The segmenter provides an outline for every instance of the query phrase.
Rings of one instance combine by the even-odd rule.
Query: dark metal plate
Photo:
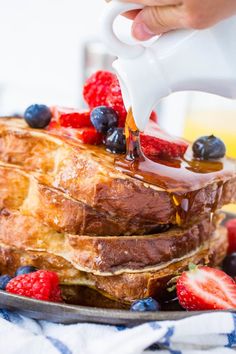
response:
[[[35,319],[44,320],[66,324],[70,324],[80,322],[88,322],[118,325],[133,325],[143,323],[148,321],[175,320],[181,319],[202,313],[204,312],[170,311],[151,312],[141,313],[136,313],[125,310],[118,310],[95,308],[73,305],[62,304],[40,301],[16,295],[10,294],[0,290],[0,307],[19,312],[24,315]],[[227,213],[226,221],[227,220],[236,216],[233,214]]]
[[[2,308],[6,308],[10,310],[16,310],[23,315],[40,320],[46,320],[66,324],[70,324],[80,322],[86,322],[119,325],[134,325],[150,321],[171,320],[177,320],[192,316],[204,312],[199,312],[173,311],[169,312],[165,311],[156,312],[136,313],[125,310],[120,310],[104,309],[70,305],[53,303],[42,301],[40,301],[0,291],[0,304]]]

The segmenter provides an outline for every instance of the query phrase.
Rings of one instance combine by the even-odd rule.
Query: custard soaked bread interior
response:
[[[54,135],[44,130],[29,129],[22,119],[2,118],[0,122],[0,209],[0,271],[13,273],[19,265],[31,264],[37,267],[56,271],[59,275],[61,284],[65,287],[67,296],[75,294],[78,287],[91,288],[101,293],[103,297],[111,299],[121,306],[141,297],[152,296],[160,299],[166,296],[168,281],[188,266],[189,262],[218,265],[224,257],[227,249],[227,239],[225,229],[218,224],[216,213],[213,221],[209,215],[216,211],[223,205],[236,200],[236,163],[225,158],[220,169],[208,172],[208,177],[201,178],[202,184],[196,183],[196,187],[191,181],[191,188],[183,191],[177,184],[175,189],[166,189],[139,179],[127,172],[118,170],[114,164],[114,156],[106,151],[103,147],[85,145],[69,137]],[[96,305],[94,296],[91,296],[91,304]]]

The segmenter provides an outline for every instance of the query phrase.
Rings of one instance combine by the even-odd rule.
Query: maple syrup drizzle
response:
[[[142,154],[140,140],[140,133],[136,125],[133,116],[131,108],[128,112],[125,125],[126,148],[126,160],[132,162],[140,161],[144,160],[144,155]]]
[[[235,173],[235,164],[229,160],[221,161],[200,161],[195,159],[190,155],[185,158],[176,160],[163,160],[157,159],[154,161],[147,158],[142,151],[140,141],[140,133],[135,123],[131,108],[127,115],[125,130],[127,150],[126,156],[119,157],[115,159],[115,168],[122,172],[135,178],[164,189],[168,191],[172,197],[172,201],[176,211],[176,221],[180,226],[188,217],[188,212],[199,192],[202,188],[212,183],[216,183],[216,191],[211,204],[206,206],[208,212],[214,212],[218,204],[218,201],[222,193],[223,183]]]

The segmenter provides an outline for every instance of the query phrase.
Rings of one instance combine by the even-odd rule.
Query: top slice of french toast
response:
[[[220,171],[209,173],[209,178],[202,184],[197,183],[200,173],[196,174],[196,184],[193,178],[190,185],[186,184],[186,191],[181,196],[180,202],[178,202],[179,193],[164,189],[133,177],[119,171],[115,168],[113,155],[105,151],[103,147],[87,145],[68,137],[54,135],[44,130],[30,129],[22,119],[12,118],[0,118],[0,160],[5,163],[9,163],[21,167],[28,172],[36,174],[38,179],[41,183],[58,189],[75,199],[80,201],[99,211],[105,212],[117,218],[134,218],[138,222],[147,224],[176,224],[179,220],[176,215],[184,214],[187,205],[188,210],[182,219],[182,224],[192,223],[211,211],[218,210],[222,205],[236,201],[236,164],[233,160],[225,159],[223,163],[228,166]]]

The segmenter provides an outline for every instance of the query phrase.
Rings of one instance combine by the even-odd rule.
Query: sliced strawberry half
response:
[[[57,135],[72,137],[72,138],[77,139],[81,142],[85,144],[97,145],[101,144],[103,140],[103,136],[101,133],[97,132],[95,128],[93,127],[75,128],[66,127],[62,127],[57,121],[53,120],[54,121],[51,121],[47,128],[47,130]]]
[[[236,219],[230,219],[226,224],[227,229],[228,233],[228,239],[229,245],[228,250],[228,254],[235,252],[236,252]]]
[[[177,282],[176,286],[178,299],[181,306],[187,310],[211,310],[236,309],[236,284],[232,278],[222,271],[205,266],[200,266],[182,273]]]
[[[156,157],[165,159],[166,158],[173,158],[182,157],[185,153],[188,147],[187,142],[174,137],[162,131],[156,123],[150,120],[147,127],[144,132],[140,137],[142,149],[145,155],[149,157]]]
[[[60,124],[53,118],[50,122],[46,129],[50,131],[55,130],[56,130],[60,129]]]
[[[101,144],[103,139],[103,135],[100,133],[93,127],[92,128],[88,127],[89,128],[76,129],[74,130],[73,135],[75,137],[85,144],[97,145]]]
[[[158,122],[158,117],[156,112],[154,111],[153,110],[150,116],[150,120],[151,120],[156,123]]]
[[[85,111],[75,112],[77,111],[67,114],[61,114],[59,121],[61,125],[61,126],[65,127],[78,128],[88,127],[92,127],[92,124],[90,120],[90,111],[88,110],[83,110]]]
[[[75,128],[75,129],[79,128],[88,127],[92,127],[92,124],[90,120],[90,110],[78,110],[70,108],[54,107],[51,110],[53,114],[54,119],[63,127]]]

